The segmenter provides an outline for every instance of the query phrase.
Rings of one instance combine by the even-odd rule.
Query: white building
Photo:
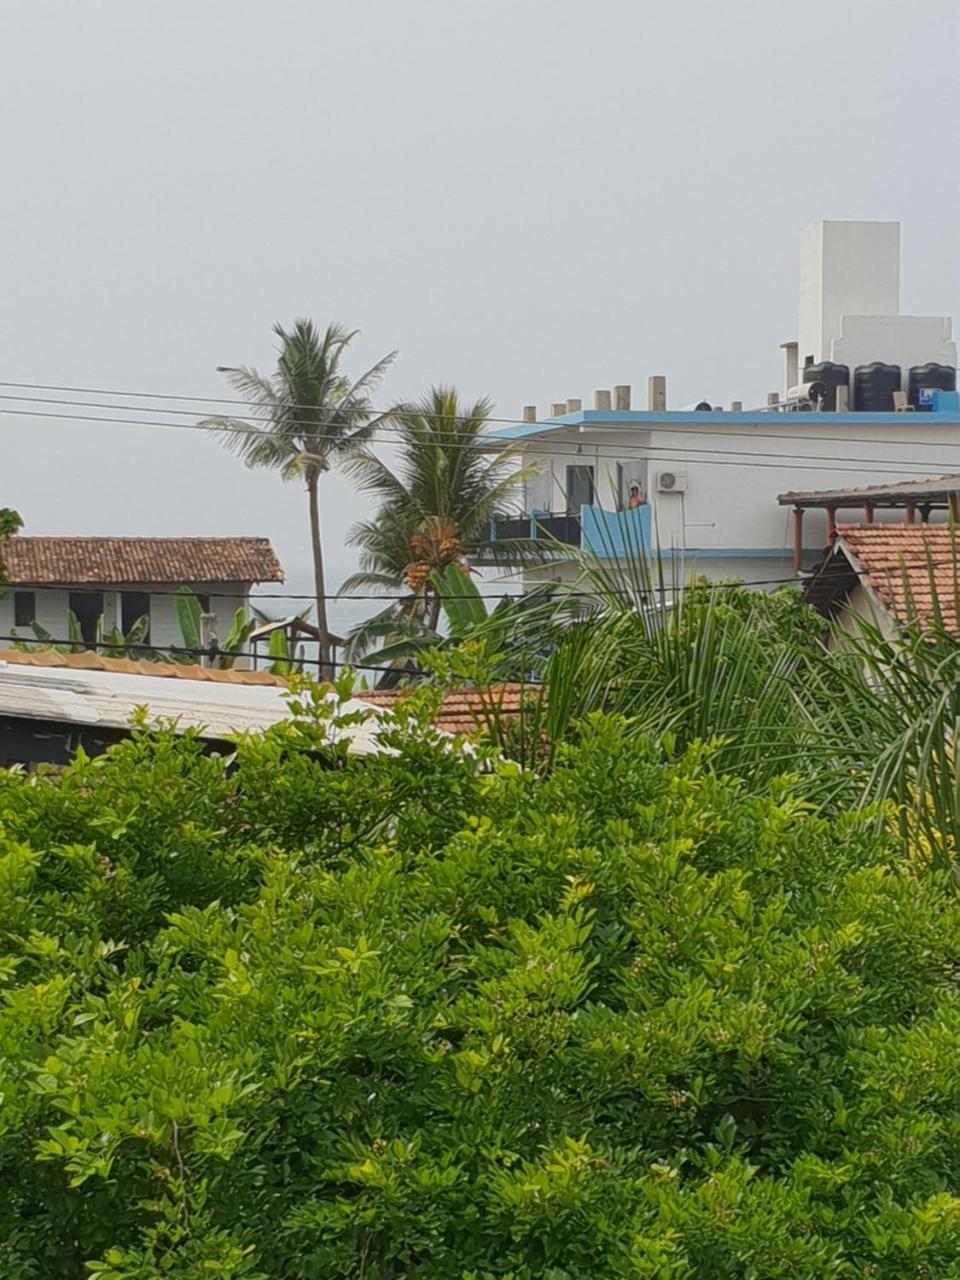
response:
[[[35,623],[58,642],[70,639],[69,615],[73,613],[86,644],[117,627],[125,635],[144,614],[149,618],[148,644],[164,647],[184,644],[177,618],[176,590],[187,585],[199,598],[202,610],[210,616],[209,632],[222,642],[239,607],[248,610],[250,590],[255,582],[283,582],[283,570],[268,540],[254,537],[200,538],[16,537],[0,545],[6,588],[0,600],[0,648],[8,648],[17,639],[33,640]]]
[[[650,378],[646,409],[631,409],[629,386],[595,393],[594,408],[582,410],[580,400],[553,404],[550,418],[538,419],[534,408],[524,409],[524,422],[490,433],[499,444],[513,442],[538,473],[525,487],[523,510],[517,519],[499,522],[495,536],[510,537],[543,531],[604,558],[622,557],[640,548],[673,562],[679,574],[761,581],[793,577],[795,521],[776,501],[780,492],[881,484],[960,470],[960,408],[955,391],[935,392],[929,412],[879,411],[824,410],[797,391],[799,357],[849,364],[850,384],[837,401],[848,401],[858,364],[900,364],[905,385],[910,366],[931,364],[957,366],[949,319],[899,316],[899,226],[891,223],[822,223],[805,234],[802,250],[798,342],[786,344],[786,386],[765,406],[744,412],[739,402],[727,411],[705,404],[687,410],[667,411],[665,379]],[[802,562],[809,566],[828,542],[825,512],[813,511],[803,525]],[[545,576],[569,579],[576,569],[556,565]],[[631,493],[645,500],[631,510]]]

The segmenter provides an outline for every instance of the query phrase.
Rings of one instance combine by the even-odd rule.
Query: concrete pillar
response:
[[[648,378],[647,408],[651,411],[666,411],[666,378],[661,375],[653,375]]]
[[[528,423],[536,423],[537,419],[537,407],[534,405],[527,405],[523,407],[522,416],[523,422]]]
[[[594,408],[598,411],[610,411],[612,407],[612,399],[610,390],[596,390],[594,393]]]
[[[780,396],[778,392],[774,391],[767,394],[767,404],[769,408],[777,405],[780,403]]]
[[[218,648],[218,640],[216,632],[217,619],[215,614],[209,613],[201,613],[199,618],[200,624],[200,637],[201,655],[193,655],[191,660],[205,667],[211,666],[213,661],[212,654]]]
[[[849,386],[838,386],[836,389],[836,412],[847,412],[849,408]]]
[[[551,405],[551,416],[556,417],[563,416],[567,411],[567,406],[565,401],[563,402],[553,402]]]
[[[622,384],[613,387],[615,409],[618,411],[629,411],[631,406],[631,388],[629,384]]]
[[[569,398],[566,403],[567,405],[567,413],[573,413],[580,412],[582,409],[582,400],[578,398]]]
[[[735,412],[743,412],[743,402],[739,400],[735,400],[731,402],[730,411]]]
[[[781,348],[784,352],[785,360],[785,394],[799,384],[799,347],[797,342],[793,341],[781,344]]]

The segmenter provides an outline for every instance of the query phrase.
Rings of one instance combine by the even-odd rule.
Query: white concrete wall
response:
[[[36,591],[36,621],[56,638],[67,636],[68,591],[59,589]],[[0,647],[8,647],[14,642],[7,638],[14,630],[14,591],[19,588],[9,587],[0,603]],[[30,627],[17,628],[17,635],[25,639],[33,639],[33,633]]]
[[[655,481],[650,485],[654,527],[664,548],[713,552],[735,549],[769,552],[793,547],[792,511],[777,504],[777,494],[788,491],[848,488],[861,485],[884,484],[960,468],[960,427],[925,425],[926,415],[909,415],[911,427],[839,423],[834,427],[805,426],[794,428],[779,426],[784,419],[772,417],[751,440],[749,427],[732,437],[719,430],[680,435],[665,429],[654,433],[653,446],[657,451],[651,470],[675,470],[686,473],[687,487],[685,493],[657,494]],[[826,545],[826,517],[822,511],[809,511],[804,518],[804,546],[818,550]],[[857,509],[839,513],[838,520],[856,523],[863,517]],[[941,443],[943,449],[916,447],[922,442],[927,445]],[[684,451],[670,455],[671,445],[680,445]]]
[[[833,649],[846,649],[848,640],[856,641],[862,637],[863,623],[879,629],[884,639],[889,640],[894,638],[897,628],[893,616],[864,583],[857,583],[838,615],[831,630],[829,645]]]
[[[595,464],[599,506],[616,509],[612,480],[617,462],[647,456],[653,536],[665,552],[691,556],[701,574],[713,579],[734,576],[745,579],[792,578],[793,511],[777,504],[779,492],[847,488],[960,471],[960,425],[937,423],[933,414],[900,415],[897,424],[872,422],[866,414],[830,424],[830,415],[823,415],[823,423],[791,424],[792,415],[766,415],[761,426],[739,423],[733,414],[728,425],[699,425],[693,413],[688,420],[646,428],[590,426],[557,431],[530,445],[532,455],[560,481],[567,463]],[[827,544],[825,513],[813,509],[803,519],[808,564]],[[687,485],[684,493],[658,493],[657,474],[665,469],[685,474]],[[859,523],[863,514],[856,508],[838,514],[840,522]]]
[[[852,374],[856,366],[879,361],[900,365],[904,372],[904,388],[908,367],[933,361],[957,366],[957,349],[949,317],[901,316],[899,303],[900,259],[900,228],[897,222],[847,222],[823,221],[805,229],[801,238],[798,332],[800,376],[808,356],[816,361],[829,360],[849,365]]]
[[[899,291],[900,225],[896,222],[821,221],[806,229],[801,236],[800,289],[798,324],[799,358],[801,372],[807,356],[813,355],[815,362],[830,358],[834,340],[840,337],[843,316],[895,316],[899,314]]]
[[[946,317],[906,316],[876,316],[844,315],[840,335],[832,343],[830,359],[849,366],[852,378],[856,367],[878,361],[899,365],[902,371],[902,389],[907,390],[909,367],[932,362],[957,367],[957,344],[952,338],[952,320]]]
[[[648,493],[652,478],[649,461],[635,452],[637,445],[650,442],[649,432],[631,430],[628,448],[618,455],[615,447],[605,446],[601,454],[593,446],[592,440],[580,444],[581,452],[577,454],[575,444],[570,448],[562,442],[556,444],[549,439],[541,450],[533,441],[523,460],[536,466],[536,475],[526,482],[522,503],[524,514],[539,510],[561,514],[567,511],[566,482],[567,465],[593,465],[597,505],[612,511],[625,503],[630,483],[636,482],[644,493]],[[624,491],[622,495],[617,494],[618,478],[621,474],[618,464],[622,469]]]
[[[151,633],[149,643],[163,647],[183,644],[176,613],[175,587],[168,585],[148,585],[135,588],[150,594]],[[37,620],[56,640],[68,638],[69,588],[37,587],[35,591]],[[236,609],[247,606],[248,596],[245,589],[235,584],[218,583],[197,585],[197,593],[210,595],[210,609],[217,619],[217,636],[222,643],[232,623]],[[6,597],[0,600],[0,637],[7,637],[14,629],[14,590],[31,588],[8,587]],[[121,622],[121,592],[104,589],[104,628],[108,630]],[[17,634],[27,639],[34,637],[30,627],[17,628]],[[0,647],[7,647],[14,641],[0,638]]]

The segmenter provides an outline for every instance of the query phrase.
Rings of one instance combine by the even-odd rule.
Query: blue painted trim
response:
[[[600,559],[627,559],[639,554],[646,555],[650,554],[651,512],[649,505],[644,504],[640,507],[619,511],[609,511],[596,506],[583,506],[580,510],[581,534],[581,548]]]
[[[489,439],[508,441],[524,439],[574,426],[642,427],[680,425],[703,427],[765,427],[806,425],[857,427],[896,425],[901,427],[939,425],[960,425],[960,411],[944,410],[917,414],[853,412],[835,413],[775,413],[759,411],[736,412],[654,411],[600,411],[592,410],[568,414],[538,422],[506,427],[489,433]]]
[[[673,549],[660,551],[661,558],[670,559],[696,558],[701,559],[779,559],[792,560],[794,550],[782,548],[726,548],[714,549],[688,548],[684,551]],[[823,549],[804,548],[805,553],[821,555]]]

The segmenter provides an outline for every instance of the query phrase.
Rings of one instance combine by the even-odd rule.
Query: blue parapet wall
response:
[[[640,555],[649,555],[651,548],[651,508],[645,504],[640,507],[618,511],[610,511],[594,506],[581,506],[581,548],[600,559],[630,559]]]

